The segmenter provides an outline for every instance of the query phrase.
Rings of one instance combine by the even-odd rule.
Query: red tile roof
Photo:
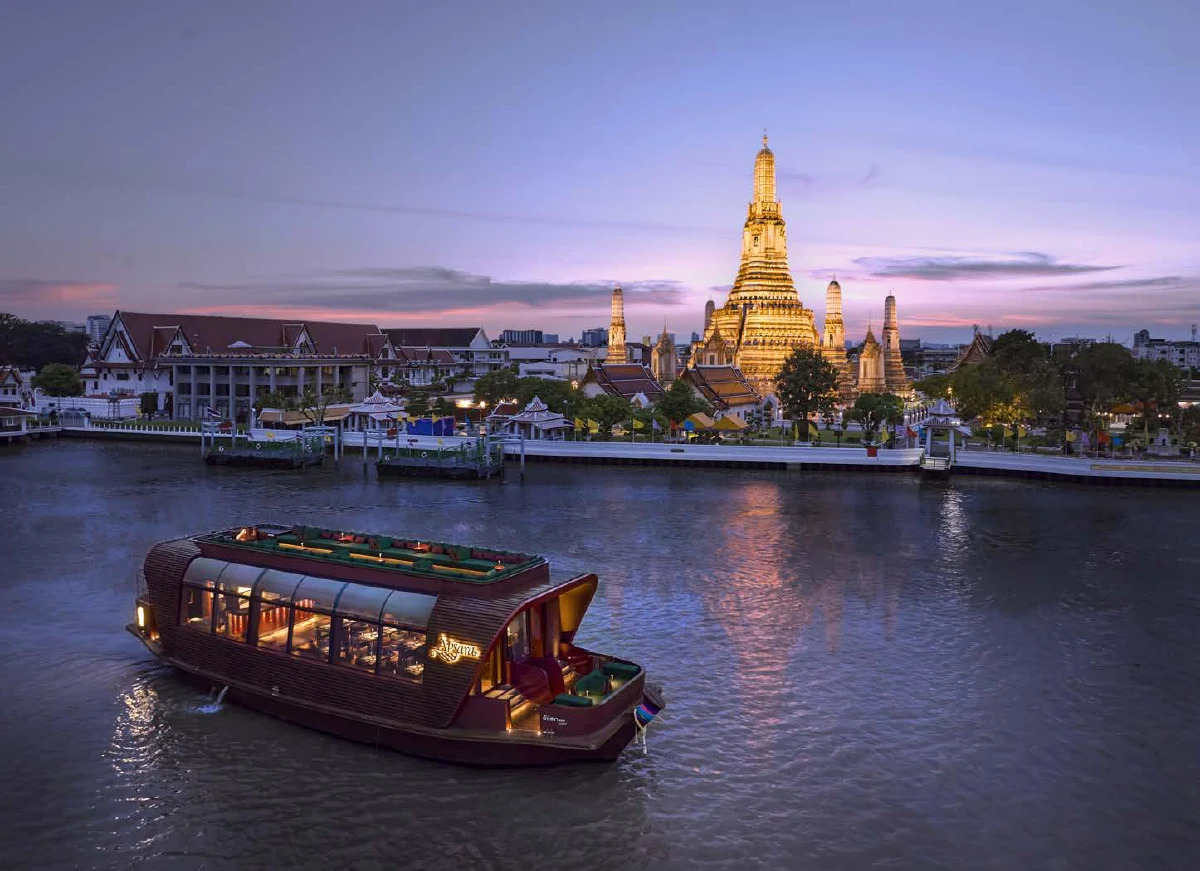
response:
[[[303,323],[272,319],[183,314],[160,314],[118,311],[117,315],[133,340],[135,354],[143,361],[148,361],[164,353],[180,329],[195,354],[226,354],[235,342],[244,343],[255,351],[288,349],[306,327],[318,354],[356,355],[369,353],[373,344],[368,336],[381,334],[377,326],[369,324],[312,321]]]
[[[635,363],[621,364],[608,364],[600,363],[591,368],[585,377],[584,383],[593,382],[597,384],[607,393],[631,400],[638,393],[644,394],[649,401],[654,402],[665,393],[647,366]]]

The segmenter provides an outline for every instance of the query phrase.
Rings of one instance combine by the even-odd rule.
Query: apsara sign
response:
[[[481,655],[480,648],[475,645],[459,641],[441,633],[438,638],[438,643],[429,650],[429,657],[433,659],[439,659],[448,664],[454,664],[465,658],[469,659],[478,660]]]

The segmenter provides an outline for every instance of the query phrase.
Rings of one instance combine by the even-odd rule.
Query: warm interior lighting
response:
[[[499,561],[497,561],[494,566],[495,571],[503,571],[505,567],[503,563]]]
[[[464,658],[478,660],[481,654],[478,646],[451,638],[444,633],[440,633],[438,639],[438,643],[429,650],[428,655],[430,659],[439,659],[448,664],[454,664]]]
[[[139,628],[144,629],[146,625],[145,616],[145,608],[139,604],[136,609],[136,614],[137,624]]]
[[[282,548],[322,554],[328,554],[333,553],[331,549],[313,547],[285,542],[279,542],[278,546]]]

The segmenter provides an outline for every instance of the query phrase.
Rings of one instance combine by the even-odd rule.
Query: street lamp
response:
[[[483,421],[484,419],[484,412],[488,404],[486,400],[481,400],[479,403],[480,414],[479,425],[481,435],[484,431]]]

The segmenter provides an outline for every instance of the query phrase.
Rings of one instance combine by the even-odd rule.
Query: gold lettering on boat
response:
[[[431,659],[439,659],[448,664],[454,664],[465,658],[477,660],[481,657],[481,652],[478,646],[451,638],[444,633],[440,633],[437,644],[430,649],[428,654]]]

